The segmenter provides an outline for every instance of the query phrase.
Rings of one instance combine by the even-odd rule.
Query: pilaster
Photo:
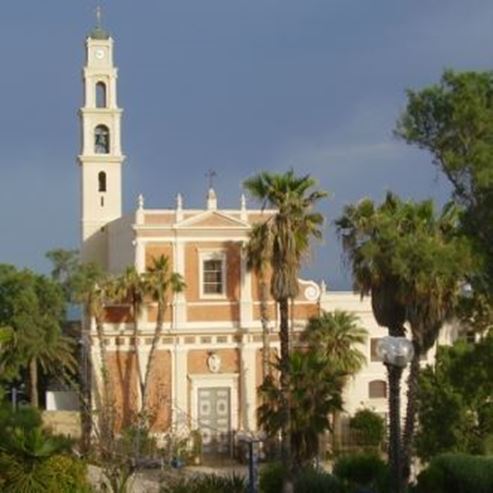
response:
[[[257,399],[256,376],[256,359],[257,347],[249,343],[245,343],[241,349],[241,364],[242,386],[242,393],[241,391],[243,413],[242,418],[243,422],[242,424],[243,430],[249,432],[256,431],[257,427],[256,418]]]
[[[245,245],[243,243],[241,251],[241,273],[240,296],[240,321],[241,327],[249,327],[253,320],[252,286],[252,277],[251,273],[247,268],[247,259]]]

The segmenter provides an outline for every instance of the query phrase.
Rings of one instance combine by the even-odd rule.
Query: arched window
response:
[[[110,147],[110,135],[108,127],[104,125],[98,125],[95,129],[95,154],[108,154]]]
[[[107,107],[107,97],[106,84],[103,82],[97,82],[96,85],[96,107],[99,108],[103,108]]]
[[[98,173],[98,191],[101,192],[106,192],[107,190],[106,173],[102,171]]]
[[[369,398],[373,399],[373,398],[377,399],[378,398],[386,398],[387,396],[387,383],[383,380],[374,380],[369,382]]]

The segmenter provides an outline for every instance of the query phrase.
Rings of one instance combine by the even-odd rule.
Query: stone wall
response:
[[[43,411],[42,416],[43,423],[46,428],[50,429],[53,433],[66,435],[76,439],[81,438],[81,426],[80,413],[76,411]]]

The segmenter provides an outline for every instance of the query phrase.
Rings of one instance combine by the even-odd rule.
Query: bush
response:
[[[160,493],[246,493],[246,481],[244,477],[239,475],[234,474],[227,476],[220,476],[213,474],[206,474],[187,478],[182,478],[175,482],[167,485],[162,485],[160,489]]]
[[[363,446],[372,446],[376,447],[380,446],[383,441],[385,434],[385,421],[380,415],[369,409],[363,409],[356,412],[354,416],[350,420],[350,428],[357,432],[357,444]]]
[[[56,486],[56,491],[62,493],[81,493],[90,491],[89,485],[87,479],[87,467],[84,461],[75,458],[67,455],[61,454],[50,457],[45,463],[45,466],[54,479]]]
[[[86,476],[86,466],[84,462],[65,455],[55,455],[45,460],[41,460],[27,464],[17,457],[5,454],[0,454],[0,463],[2,492],[7,493],[85,493],[90,491]]]
[[[79,493],[88,491],[86,480],[86,469],[84,463],[67,455],[71,445],[71,440],[66,437],[53,435],[42,429],[40,415],[38,411],[32,408],[22,408],[15,412],[7,408],[1,408],[0,413],[0,488],[3,493]]]
[[[331,474],[313,469],[306,469],[297,477],[294,486],[295,493],[343,493],[344,489],[340,481]]]
[[[346,485],[351,488],[360,487],[367,487],[375,489],[381,492],[386,491],[386,486],[388,473],[388,469],[385,463],[378,455],[370,453],[362,453],[360,454],[352,454],[342,456],[336,460],[333,470],[334,475]]]
[[[416,490],[417,493],[447,493],[451,491],[455,493],[491,493],[493,490],[493,457],[477,456],[462,454],[442,454],[432,459],[428,468],[419,474]]]
[[[307,468],[302,471],[295,479],[294,489],[295,493],[341,493],[344,491],[340,482],[333,476],[325,472],[316,470],[311,468]],[[260,493],[281,493],[282,489],[283,478],[285,473],[284,467],[279,463],[272,463],[263,468],[260,475]]]
[[[4,443],[8,438],[13,428],[19,428],[29,430],[43,426],[42,425],[42,420],[40,412],[36,409],[32,407],[21,407],[17,410],[13,411],[10,404],[5,404],[0,407],[0,443]]]
[[[284,474],[284,466],[280,463],[270,463],[262,468],[260,472],[260,479],[259,484],[261,493],[279,493],[282,489],[282,482]]]

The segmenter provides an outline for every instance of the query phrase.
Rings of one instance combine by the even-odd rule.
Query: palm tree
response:
[[[104,331],[105,305],[114,297],[115,289],[115,282],[104,273],[97,264],[82,264],[76,271],[72,279],[75,301],[82,304],[84,308],[84,319],[86,326],[83,330],[83,335],[87,344],[91,325],[94,320],[100,355],[100,363],[102,384],[100,396],[100,410],[98,423],[99,433],[99,439],[101,443],[112,443],[114,428],[114,406],[112,390],[113,383],[108,368],[108,362]],[[84,446],[88,449],[92,425],[91,412],[90,386],[88,381],[89,371],[83,377],[83,386],[82,397],[84,425]]]
[[[401,369],[392,365],[387,365],[389,377],[389,395],[390,427],[389,458],[397,492],[403,491],[409,472],[410,456],[415,417],[415,397],[420,358],[436,341],[440,327],[456,305],[460,286],[472,265],[471,253],[468,243],[457,235],[457,211],[447,207],[440,218],[436,218],[432,202],[426,201],[416,204],[412,202],[403,202],[397,197],[389,193],[381,206],[376,208],[368,198],[356,206],[348,206],[337,223],[346,253],[351,263],[355,287],[363,296],[371,293],[373,310],[378,323],[389,328],[390,335],[404,335],[403,323],[409,322],[415,351],[408,383],[408,401],[403,441],[400,433],[399,398]]]
[[[48,468],[49,460],[61,453],[68,450],[68,441],[56,436],[49,436],[39,427],[28,429],[21,427],[17,427],[8,431],[5,435],[5,440],[0,446],[0,467],[2,471],[2,491],[10,493],[40,493],[58,490],[57,485],[56,469]]]
[[[367,361],[364,353],[357,347],[365,344],[367,337],[367,331],[359,325],[358,317],[352,313],[336,310],[332,312],[322,311],[321,315],[310,318],[302,338],[308,345],[310,350],[318,353],[335,368],[347,376],[355,375]],[[333,417],[333,435],[335,440],[338,427],[339,412],[334,412]]]
[[[401,206],[408,225],[408,234],[404,235],[398,246],[396,268],[403,280],[401,296],[406,306],[406,317],[410,326],[414,350],[408,382],[406,420],[403,435],[403,448],[402,455],[404,488],[409,476],[412,440],[414,432],[417,399],[416,398],[420,367],[420,358],[435,344],[444,321],[454,315],[461,295],[461,287],[474,268],[474,261],[469,242],[458,234],[459,220],[459,212],[456,206],[450,205],[446,206],[440,215],[436,215],[432,201],[425,201],[417,204],[406,203]]]
[[[181,292],[185,289],[186,285],[181,274],[170,271],[170,262],[167,256],[162,255],[157,258],[153,257],[151,266],[145,276],[146,290],[157,304],[157,313],[156,324],[145,372],[143,383],[142,398],[142,403],[144,407],[147,402],[148,384],[155,353],[163,328],[165,311],[168,305],[168,297]]]
[[[347,374],[352,375],[360,371],[363,366],[366,362],[365,354],[356,346],[365,344],[368,334],[366,330],[359,325],[359,319],[355,314],[344,311],[336,310],[333,312],[327,312],[323,311],[321,315],[310,318],[303,334],[303,340],[308,343],[311,349],[319,352],[337,368]]]
[[[396,246],[400,239],[400,228],[398,223],[400,200],[389,192],[384,202],[378,209],[370,199],[364,199],[359,204],[346,206],[341,217],[335,222],[346,257],[350,264],[353,280],[353,289],[362,296],[371,295],[372,311],[378,324],[387,328],[390,336],[403,336],[405,332],[404,325],[406,317],[405,308],[399,297],[401,279],[395,273],[392,268]],[[401,469],[400,451],[401,435],[400,400],[400,381],[403,369],[393,365],[387,365],[389,388],[389,462],[393,478],[399,478]],[[397,489],[401,482],[395,479]],[[399,488],[394,493],[400,493]]]
[[[117,280],[117,286],[115,296],[119,299],[130,304],[133,323],[133,342],[135,349],[136,362],[141,401],[140,408],[142,409],[144,405],[143,397],[144,391],[144,378],[141,371],[139,344],[139,319],[147,291],[147,287],[143,276],[138,272],[134,266],[129,266]]]
[[[262,202],[262,207],[268,206],[276,209],[276,213],[269,215],[263,224],[268,231],[263,236],[268,240],[265,245],[265,255],[268,259],[272,271],[271,284],[271,294],[279,305],[281,354],[280,359],[280,379],[283,402],[282,409],[285,414],[282,430],[282,458],[288,469],[283,488],[286,493],[292,491],[291,469],[292,465],[289,434],[290,420],[289,389],[289,301],[295,298],[299,291],[298,274],[303,256],[308,251],[311,237],[321,238],[322,215],[312,210],[315,204],[328,194],[318,190],[310,191],[317,183],[308,175],[297,178],[292,170],[282,174],[262,173],[245,181],[244,186],[251,195]]]
[[[294,351],[289,356],[291,407],[291,419],[290,440],[295,463],[300,466],[318,455],[319,449],[319,434],[332,428],[329,417],[331,413],[342,410],[342,392],[344,375],[317,352],[308,352]],[[257,409],[259,421],[269,436],[276,436],[284,426],[285,416],[283,409],[283,397],[282,392],[272,375],[268,375],[259,389],[260,394],[263,398],[263,404]]]
[[[270,373],[270,355],[269,332],[268,293],[268,286],[267,273],[269,266],[269,261],[268,250],[264,247],[270,244],[269,234],[271,229],[264,223],[253,225],[249,235],[249,241],[246,247],[247,263],[247,269],[255,272],[258,279],[260,303],[260,314],[262,329],[262,363],[263,379]]]

